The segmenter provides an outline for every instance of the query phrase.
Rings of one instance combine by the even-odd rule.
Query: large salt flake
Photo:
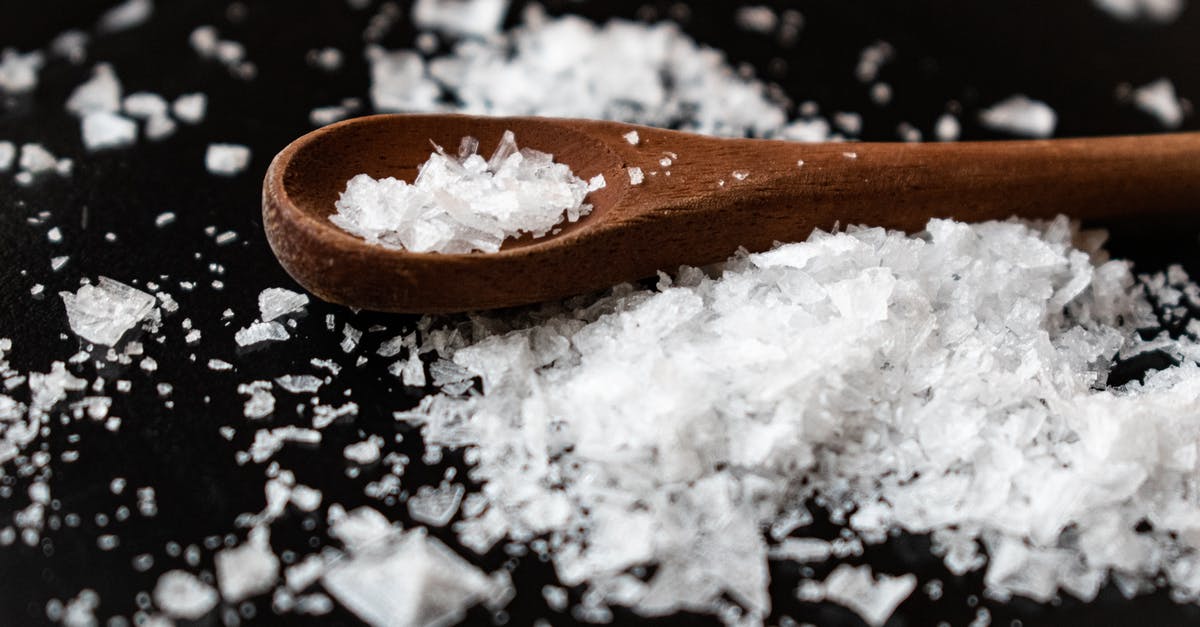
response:
[[[71,328],[75,334],[93,343],[108,345],[115,345],[127,331],[149,316],[155,307],[156,301],[155,297],[142,291],[106,277],[100,276],[97,285],[83,285],[76,293],[61,292]]]
[[[322,584],[336,599],[363,620],[374,627],[407,626],[439,627],[458,623],[472,606],[497,597],[497,584],[480,570],[464,560],[440,542],[419,529],[391,537],[371,548],[362,550],[331,568],[322,578]]]
[[[215,555],[214,560],[219,589],[222,597],[230,603],[235,603],[251,596],[271,590],[278,578],[279,562],[270,547],[268,530],[264,527],[257,527],[250,532],[246,542],[238,547],[222,550]]]

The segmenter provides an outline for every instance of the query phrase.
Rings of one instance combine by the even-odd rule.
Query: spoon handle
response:
[[[976,221],[1011,217],[1048,218],[1061,213],[1081,219],[1149,215],[1200,209],[1200,133],[1075,139],[912,144],[890,143],[803,144],[793,142],[686,137],[690,144],[679,147],[668,178],[663,167],[648,185],[632,188],[629,206],[648,208],[635,219],[644,227],[656,222],[657,235],[646,237],[693,247],[683,259],[720,259],[736,246],[762,250],[773,242],[803,239],[815,228],[862,224],[912,231],[921,229],[929,219],[942,217]],[[651,133],[639,157],[626,155],[629,160],[642,163],[675,145],[685,136]]]

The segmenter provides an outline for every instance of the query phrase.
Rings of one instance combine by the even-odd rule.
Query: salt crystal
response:
[[[465,493],[465,488],[460,484],[443,484],[436,488],[429,486],[421,486],[414,495],[410,496],[407,505],[410,516],[418,522],[435,527],[442,527],[448,524],[457,511]]]
[[[282,324],[274,321],[266,322],[260,322],[256,321],[249,326],[241,329],[235,334],[235,341],[240,346],[247,346],[270,341],[283,341],[289,339],[290,335]]]
[[[357,551],[353,557],[330,569],[322,578],[322,584],[338,601],[365,622],[376,627],[387,625],[451,625],[461,621],[470,607],[503,594],[495,581],[457,555],[442,543],[418,529],[391,538],[377,547]]]
[[[215,358],[209,360],[207,364],[209,369],[215,371],[227,371],[232,369],[233,365],[228,362]]]
[[[946,113],[939,117],[935,125],[935,135],[938,141],[948,142],[955,141],[959,138],[960,132],[960,124],[957,118],[953,114]]]
[[[1134,104],[1140,109],[1156,118],[1164,128],[1175,129],[1182,125],[1184,114],[1184,108],[1176,93],[1173,83],[1169,79],[1162,78],[1134,90],[1132,94]]]
[[[72,29],[59,34],[50,42],[50,49],[54,54],[67,59],[71,64],[80,64],[86,60],[89,35],[84,31]]]
[[[319,49],[314,49],[309,51],[306,56],[307,62],[312,66],[328,72],[332,72],[337,70],[342,66],[343,58],[341,51],[336,48],[330,47]]]
[[[832,551],[830,543],[823,540],[807,538],[785,538],[778,545],[770,550],[769,556],[774,559],[784,559],[802,563],[823,561],[831,557]]]
[[[173,223],[177,216],[172,212],[163,212],[156,217],[155,222],[155,226],[161,228]]]
[[[591,211],[591,206],[583,202],[589,192],[604,186],[603,176],[593,177],[591,184],[575,176],[567,165],[553,162],[552,155],[528,149],[519,150],[513,133],[507,132],[489,161],[476,153],[477,142],[470,138],[464,139],[465,152],[456,158],[439,151],[432,154],[412,184],[392,178],[376,179],[364,174],[351,178],[336,204],[338,212],[329,218],[338,226],[375,244],[421,252],[462,253],[475,251],[496,252],[505,239],[527,233],[540,238],[564,220],[572,222]]]
[[[1186,7],[1186,0],[1093,0],[1094,5],[1116,19],[1123,21],[1147,20],[1151,22],[1164,23],[1174,22]]]
[[[508,9],[509,0],[417,0],[412,7],[412,21],[418,28],[429,29],[456,35],[471,36],[485,36],[496,33],[500,26]]]
[[[173,570],[162,574],[155,585],[153,596],[156,606],[170,617],[187,620],[198,620],[210,612],[219,603],[219,596],[216,590],[192,574],[179,570]]]
[[[27,143],[22,145],[18,164],[21,169],[35,175],[47,171],[54,169],[57,165],[57,161],[55,157],[40,144],[32,143]]]
[[[111,33],[130,29],[145,23],[150,17],[154,9],[152,0],[127,0],[111,8],[102,14],[96,25],[97,30],[102,33]]]
[[[244,405],[244,415],[251,419],[262,419],[274,412],[275,404],[275,399],[271,392],[272,384],[268,381],[255,381],[248,384],[242,384],[238,386],[238,393],[249,396]]]
[[[269,544],[269,531],[263,527],[257,527],[250,532],[247,542],[238,547],[219,551],[214,558],[215,570],[221,595],[227,602],[235,603],[249,597],[266,592],[272,588],[278,577],[279,563]]]
[[[260,319],[265,322],[269,322],[278,318],[297,312],[306,306],[309,301],[307,295],[299,293],[283,288],[266,288],[258,295],[258,303],[260,314]]]
[[[638,133],[635,129],[623,135],[624,138],[629,144],[637,146],[640,142],[640,138]]]
[[[97,111],[86,114],[82,121],[82,133],[84,145],[89,151],[93,151],[127,146],[136,142],[137,134],[137,126],[136,122],[118,114],[107,111]]]
[[[179,96],[173,102],[171,106],[172,114],[181,121],[188,124],[197,124],[203,120],[207,106],[207,98],[205,94],[201,93],[192,93]]]
[[[166,115],[169,107],[165,99],[160,95],[149,92],[138,92],[125,96],[122,103],[123,112],[133,118],[145,120]]]
[[[12,142],[4,141],[0,141],[0,172],[4,172],[10,169],[16,158],[16,147]]]
[[[284,375],[275,379],[275,383],[287,391],[291,393],[299,394],[304,393],[316,393],[323,384],[323,380],[317,377],[310,375]]]
[[[381,442],[376,438],[370,438],[368,439],[345,447],[344,452],[344,456],[349,460],[360,465],[367,465],[372,464],[379,460]]]
[[[824,581],[825,598],[851,609],[869,625],[876,627],[883,625],[891,616],[895,610],[915,589],[917,583],[916,576],[909,574],[897,577],[881,575],[877,579],[873,577],[869,566],[854,567],[842,563]]]
[[[219,234],[214,238],[214,242],[219,246],[226,245],[237,240],[238,234],[234,231],[226,231]]]
[[[884,41],[879,41],[861,51],[855,74],[858,80],[863,83],[870,83],[875,81],[882,66],[889,62],[895,56],[895,50],[892,45]]]
[[[51,270],[56,272],[63,268],[69,260],[69,256],[56,256],[51,259]]]
[[[67,110],[82,118],[92,113],[103,112],[113,113],[119,110],[121,105],[121,85],[111,65],[104,63],[95,65],[90,79],[77,87],[72,93],[66,104]]]
[[[996,104],[980,113],[980,122],[990,129],[1014,135],[1036,138],[1047,138],[1052,136],[1057,122],[1057,116],[1054,110],[1044,102],[1033,100],[1023,95],[1018,94]]]
[[[125,333],[152,313],[157,301],[153,296],[117,281],[101,276],[97,285],[83,285],[76,293],[60,292],[73,333],[91,342],[107,345],[115,345]]]
[[[743,181],[747,179],[750,175],[749,171],[743,170],[736,170],[731,173],[731,176],[735,179],[739,181]]]
[[[0,53],[0,92],[21,93],[30,91],[36,87],[38,79],[38,73],[44,62],[44,55],[39,51],[33,51],[26,53],[21,53],[12,48],[4,48]]]
[[[209,172],[217,175],[230,176],[238,174],[248,166],[251,156],[251,152],[249,148],[243,145],[222,143],[209,144],[206,151],[205,158],[206,167]]]
[[[770,7],[759,5],[738,7],[735,14],[735,23],[744,30],[759,33],[769,33],[775,30],[780,17]]]
[[[639,185],[643,183],[644,179],[644,174],[641,168],[637,167],[628,167],[627,172],[629,176],[631,185]]]
[[[51,243],[59,243],[63,240],[62,236],[61,231],[58,227],[54,227],[47,232],[47,240]]]

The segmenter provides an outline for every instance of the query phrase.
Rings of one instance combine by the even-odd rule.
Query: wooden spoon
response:
[[[567,297],[686,265],[701,265],[726,259],[740,247],[763,252],[776,242],[804,240],[813,229],[858,224],[914,231],[936,216],[975,221],[1010,217],[1047,218],[1062,213],[1085,219],[1200,209],[1200,133],[1082,139],[947,143],[806,143],[709,137],[613,122],[538,118],[495,118],[448,115],[379,115],[349,120],[316,130],[296,140],[275,157],[264,179],[264,225],[270,245],[285,269],[303,286],[321,299],[364,309],[412,313],[442,313],[513,306]],[[327,219],[350,178],[361,173],[412,179],[431,151],[429,141],[456,147],[463,136],[477,137],[485,155],[507,129],[515,132],[519,145],[551,153],[584,180],[603,173],[608,186],[589,195],[595,211],[558,234],[539,239],[510,240],[498,253],[452,254],[414,253],[376,246],[338,228]],[[627,167],[641,167],[646,180],[632,186]],[[641,139],[635,146],[623,136],[634,129]]]

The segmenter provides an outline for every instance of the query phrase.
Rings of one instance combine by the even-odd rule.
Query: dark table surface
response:
[[[259,207],[260,178],[274,152],[310,128],[309,109],[368,94],[361,33],[373,10],[352,12],[345,2],[247,2],[243,21],[230,22],[224,1],[162,0],[148,25],[93,40],[87,64],[49,61],[36,92],[0,102],[0,140],[41,142],[57,155],[75,158],[74,175],[22,188],[0,174],[0,336],[13,339],[12,366],[42,372],[80,350],[56,292],[76,289],[82,277],[162,282],[181,305],[167,320],[164,344],[143,338],[160,369],[72,367],[81,376],[132,379],[130,394],[115,394],[111,413],[124,419],[115,434],[92,420],[58,422],[26,450],[50,452],[48,470],[22,477],[13,461],[5,465],[0,484],[12,490],[0,503],[0,529],[29,501],[25,490],[34,477],[44,476],[58,505],[51,517],[80,514],[80,527],[47,528],[37,546],[0,546],[0,625],[42,624],[49,599],[69,599],[86,587],[99,593],[101,622],[114,615],[133,616],[161,573],[171,569],[212,570],[212,550],[204,550],[198,569],[167,553],[165,546],[241,540],[237,514],[263,509],[264,465],[235,463],[234,451],[247,449],[257,427],[244,419],[237,384],[290,372],[310,372],[310,357],[333,357],[347,368],[321,395],[325,403],[353,400],[362,408],[355,422],[328,427],[320,449],[284,448],[274,459],[326,495],[322,509],[310,516],[292,509],[271,527],[274,550],[307,553],[332,542],[325,532],[323,507],[371,505],[405,526],[413,524],[402,504],[385,504],[364,496],[362,485],[386,471],[374,466],[352,478],[341,448],[369,433],[383,434],[391,449],[421,458],[415,433],[397,446],[391,412],[416,404],[376,357],[360,368],[338,348],[341,324],[386,325],[393,336],[413,319],[356,312],[321,303],[311,303],[292,340],[257,350],[237,350],[232,333],[256,315],[256,295],[266,287],[294,285],[273,259],[262,234]],[[1096,10],[1088,0],[980,2],[929,0],[904,3],[843,0],[767,4],[796,6],[807,21],[796,47],[786,49],[732,27],[733,3],[694,3],[683,28],[699,41],[722,48],[735,63],[746,63],[796,101],[813,100],[825,111],[862,112],[864,140],[896,140],[898,123],[908,121],[929,135],[950,100],[961,103],[964,140],[997,137],[974,122],[977,110],[1018,92],[1047,101],[1059,113],[1059,137],[1162,131],[1156,121],[1113,96],[1119,83],[1140,85],[1166,75],[1183,96],[1200,97],[1200,7],[1193,5],[1173,25],[1123,24]],[[885,573],[917,572],[922,584],[936,578],[944,582],[945,594],[935,602],[919,589],[897,610],[891,625],[966,624],[985,606],[995,624],[1197,624],[1200,607],[1177,605],[1162,591],[1129,601],[1109,585],[1093,603],[994,602],[983,597],[982,571],[958,578],[946,572],[923,536],[900,536],[855,558]],[[128,93],[145,89],[169,96],[200,90],[209,94],[208,116],[200,126],[183,125],[171,139],[90,155],[82,149],[77,121],[63,110],[64,100],[98,60],[113,63]],[[1183,217],[1151,224],[1135,220],[1103,224],[1113,230],[1110,249],[1148,272],[1179,262],[1194,275],[1200,272],[1199,220]],[[59,31],[89,25],[110,3],[96,0],[6,1],[0,15],[0,47],[43,48]],[[573,624],[570,614],[551,612],[539,591],[555,579],[551,566],[531,557],[510,562],[518,594],[504,616],[473,610],[471,622],[525,624],[543,616],[556,625]],[[186,44],[189,31],[208,22],[244,45],[260,73],[253,82],[234,79],[218,64],[199,60]],[[772,563],[773,622],[785,616],[821,624],[859,624],[857,617],[838,606],[801,604],[790,594],[800,577],[796,565]],[[860,51],[877,40],[889,41],[898,53],[880,76],[895,88],[892,104],[878,107],[852,73]],[[672,2],[547,2],[550,12],[573,11],[595,18],[667,16]],[[217,140],[248,144],[255,151],[249,170],[232,178],[213,177],[203,169],[204,147]],[[236,608],[253,623],[358,624],[343,608],[319,618],[276,617],[266,596]],[[452,454],[429,468],[414,460],[403,480],[407,490],[434,483],[461,457]],[[324,45],[345,51],[346,65],[333,75],[307,66],[304,53]],[[1153,354],[1117,368],[1112,383],[1134,378],[1163,360]],[[411,47],[415,34],[406,18],[382,41],[387,48]],[[137,514],[135,487],[156,489],[158,512],[151,518]],[[210,225],[240,234],[236,244],[219,247],[203,230]],[[205,336],[196,347],[184,344],[181,320],[189,317]],[[300,421],[283,395],[273,426]],[[490,571],[510,560],[500,550],[476,562]],[[233,362],[235,370],[215,373],[203,366],[211,357]],[[96,539],[104,533],[119,536],[119,547],[101,551]],[[170,408],[154,389],[160,381],[174,385]],[[142,553],[153,556],[153,566],[141,573],[131,563]],[[130,486],[118,496],[108,490],[113,477],[124,477]],[[176,223],[156,229],[155,215],[174,211]],[[52,273],[50,258],[69,254],[65,268]],[[48,243],[45,231],[59,226],[65,241]],[[452,531],[436,528],[432,534],[457,547]],[[337,316],[339,333],[325,330],[326,314]],[[237,427],[231,443],[217,433],[223,425]],[[690,624],[700,619],[685,616],[651,622]],[[41,226],[26,221],[43,210],[52,214]],[[135,512],[123,522],[113,519],[121,505]],[[215,610],[200,624],[220,624],[224,614]],[[836,534],[835,526],[816,524],[814,534]],[[35,282],[47,286],[40,299],[28,291]],[[226,307],[238,314],[231,324],[220,319]],[[177,289],[183,280],[197,282],[194,292]],[[1184,128],[1200,128],[1193,114]],[[617,611],[619,623],[636,617]]]

